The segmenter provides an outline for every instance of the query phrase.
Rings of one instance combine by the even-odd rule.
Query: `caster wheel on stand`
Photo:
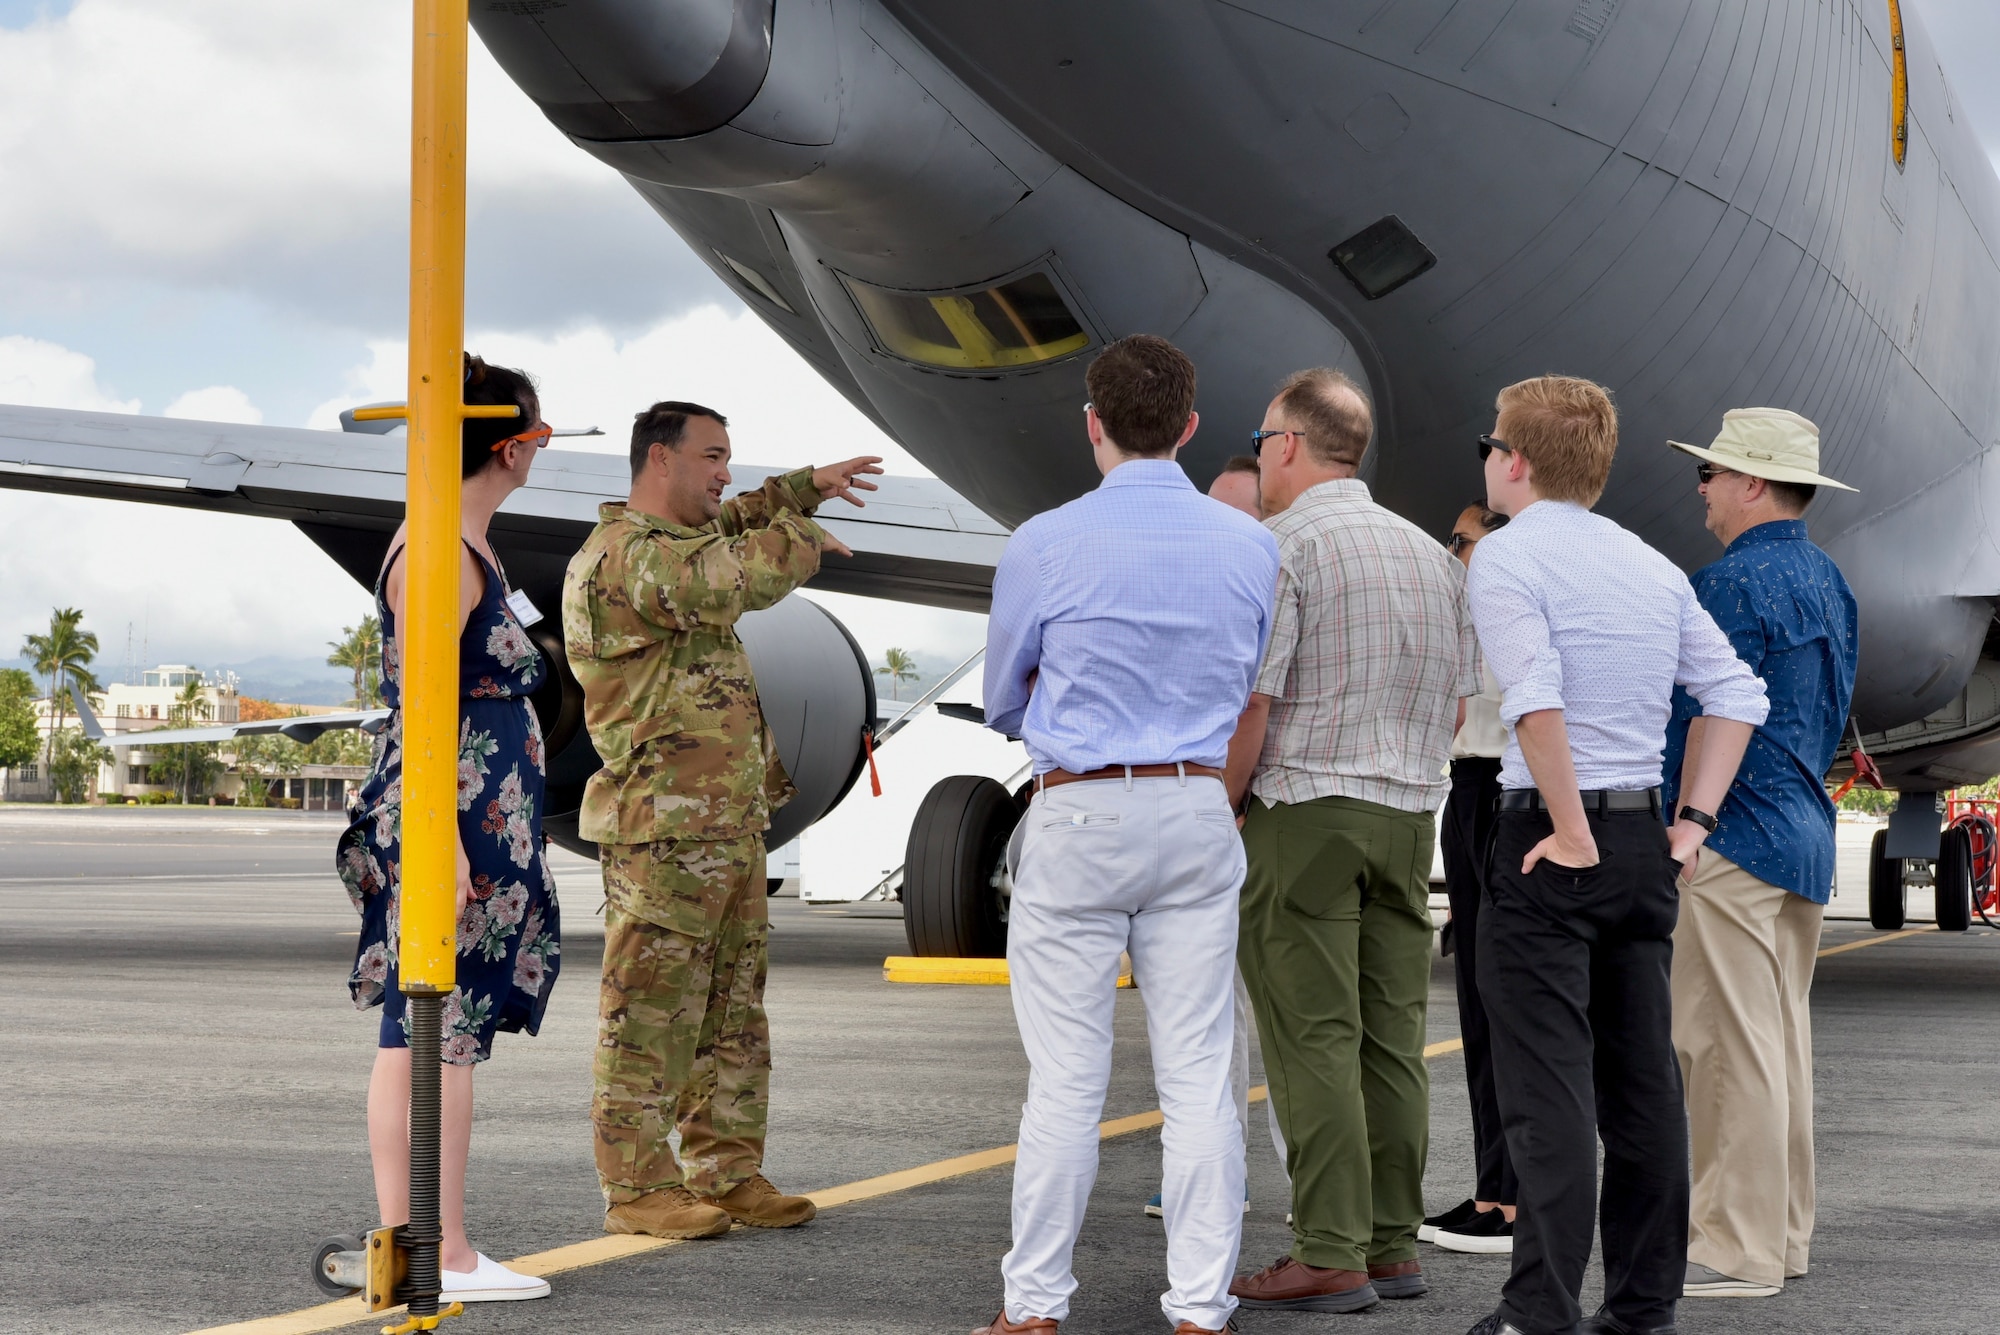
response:
[[[312,1263],[312,1278],[321,1292],[333,1298],[345,1297],[361,1290],[366,1284],[366,1265],[365,1246],[362,1238],[351,1235],[337,1235],[324,1240],[316,1247]]]

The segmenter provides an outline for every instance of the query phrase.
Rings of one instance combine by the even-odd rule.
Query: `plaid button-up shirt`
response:
[[[1480,662],[1466,597],[1463,569],[1440,542],[1371,500],[1365,483],[1349,478],[1317,484],[1266,523],[1279,542],[1281,562],[1271,639],[1253,690],[1273,698],[1269,725],[1251,791],[1267,802],[1296,803],[1329,796],[1349,797],[1412,812],[1434,810],[1444,795],[1457,699],[1480,691]]]

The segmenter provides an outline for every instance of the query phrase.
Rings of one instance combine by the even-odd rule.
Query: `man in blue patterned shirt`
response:
[[[1822,783],[1845,730],[1856,671],[1858,610],[1835,562],[1809,540],[1801,515],[1820,485],[1853,490],[1818,473],[1819,441],[1815,424],[1785,410],[1757,408],[1726,412],[1721,434],[1709,449],[1669,443],[1696,458],[1709,529],[1728,550],[1691,580],[1699,600],[1767,688],[1770,716],[1755,732],[1683,896],[1672,967],[1673,1037],[1685,1081],[1693,1155],[1687,1296],[1752,1297],[1775,1295],[1788,1278],[1806,1274],[1814,1211],[1810,989],[1823,914],[1835,873],[1834,808]],[[1665,756],[1665,787],[1671,799],[1700,749],[1705,720],[1686,690],[1676,690]]]

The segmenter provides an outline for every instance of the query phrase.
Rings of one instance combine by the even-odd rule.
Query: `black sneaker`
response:
[[[1513,1223],[1507,1220],[1498,1208],[1477,1215],[1469,1221],[1456,1227],[1440,1227],[1432,1239],[1435,1244],[1443,1249],[1472,1254],[1511,1254],[1513,1246]]]
[[[1420,1242],[1434,1242],[1440,1228],[1454,1227],[1468,1223],[1479,1213],[1474,1200],[1468,1199],[1453,1209],[1442,1214],[1425,1218],[1420,1225],[1417,1236]]]

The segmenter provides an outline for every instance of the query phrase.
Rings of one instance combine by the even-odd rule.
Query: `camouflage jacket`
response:
[[[739,616],[777,602],[817,571],[825,533],[808,516],[820,500],[808,468],[767,480],[762,488],[724,501],[719,518],[696,530],[614,503],[600,506],[600,523],[567,566],[561,616],[569,662],[584,691],[586,726],[604,765],[587,783],[580,814],[580,836],[600,843],[635,844],[685,839],[728,840],[764,831],[771,810],[794,795],[764,721],[747,653],[734,628]]]

